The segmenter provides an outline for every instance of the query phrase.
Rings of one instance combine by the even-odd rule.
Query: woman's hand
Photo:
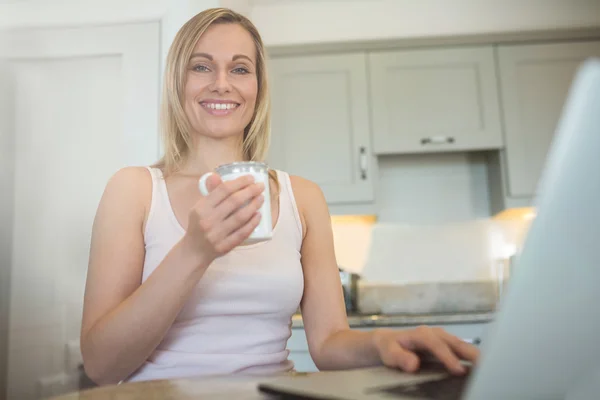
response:
[[[479,355],[479,350],[474,346],[452,335],[441,328],[422,326],[415,329],[403,330],[379,329],[374,331],[374,343],[382,362],[388,367],[399,368],[407,372],[414,372],[419,369],[420,359],[417,353],[429,353],[443,364],[451,373],[462,374],[467,371],[459,360],[469,361],[475,363]]]
[[[255,183],[253,176],[243,176],[231,181],[223,182],[217,174],[213,174],[207,180],[208,196],[202,197],[190,211],[188,221],[188,228],[183,240],[188,248],[201,258],[208,265],[216,258],[227,253],[247,239],[259,223],[261,216],[258,211],[264,201],[263,193],[264,189],[264,183]]]

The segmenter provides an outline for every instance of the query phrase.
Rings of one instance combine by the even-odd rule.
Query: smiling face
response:
[[[188,64],[184,100],[184,110],[194,134],[215,138],[241,137],[246,127],[253,117],[258,91],[256,48],[251,35],[240,24],[213,24],[204,33],[196,45]]]

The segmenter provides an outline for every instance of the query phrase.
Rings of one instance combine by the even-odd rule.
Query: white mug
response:
[[[199,181],[199,188],[201,193],[206,197],[209,192],[206,186],[206,181],[210,175],[216,172],[221,177],[222,181],[227,181],[235,179],[245,175],[253,175],[255,182],[263,182],[265,187],[263,194],[265,199],[259,210],[261,215],[261,219],[258,225],[251,234],[244,242],[244,244],[250,244],[270,240],[273,234],[271,212],[268,166],[264,163],[256,162],[233,162],[235,163],[225,164],[217,167],[214,172],[209,172],[203,175]]]

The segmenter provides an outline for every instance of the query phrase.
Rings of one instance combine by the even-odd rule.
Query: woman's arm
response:
[[[419,368],[419,359],[414,351],[420,350],[429,351],[447,366],[449,370],[458,373],[464,372],[459,359],[475,361],[479,351],[474,347],[438,328],[421,327],[410,330],[377,329],[367,332],[351,330],[348,326],[342,291],[334,249],[330,215],[323,193],[316,184],[298,177],[292,177],[292,185],[305,228],[303,243],[301,253],[305,284],[305,289],[301,307],[311,357],[320,370],[354,368],[385,364],[391,367],[399,367],[407,371],[414,371]]]
[[[252,180],[243,178],[222,184],[218,178],[212,180],[213,192],[198,203],[190,213],[188,230],[182,240],[176,244],[145,282],[141,282],[145,252],[143,234],[144,219],[150,203],[151,183],[147,170],[140,168],[127,168],[118,172],[109,182],[99,206],[94,223],[85,296],[81,336],[81,346],[85,370],[92,380],[100,384],[116,383],[126,378],[144,362],[164,337],[191,292],[215,257],[228,251],[247,237],[257,224],[256,211],[262,202],[258,195],[263,191]],[[237,206],[253,199],[252,203],[227,217]]]

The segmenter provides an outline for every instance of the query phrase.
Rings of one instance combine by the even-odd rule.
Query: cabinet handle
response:
[[[453,143],[455,142],[455,138],[450,136],[432,136],[434,137],[430,137],[421,139],[421,143],[422,145],[433,144],[440,144]]]
[[[360,155],[359,154],[360,163],[360,167],[361,179],[366,181],[367,177],[367,159],[366,148],[363,146],[361,146],[359,151]]]

